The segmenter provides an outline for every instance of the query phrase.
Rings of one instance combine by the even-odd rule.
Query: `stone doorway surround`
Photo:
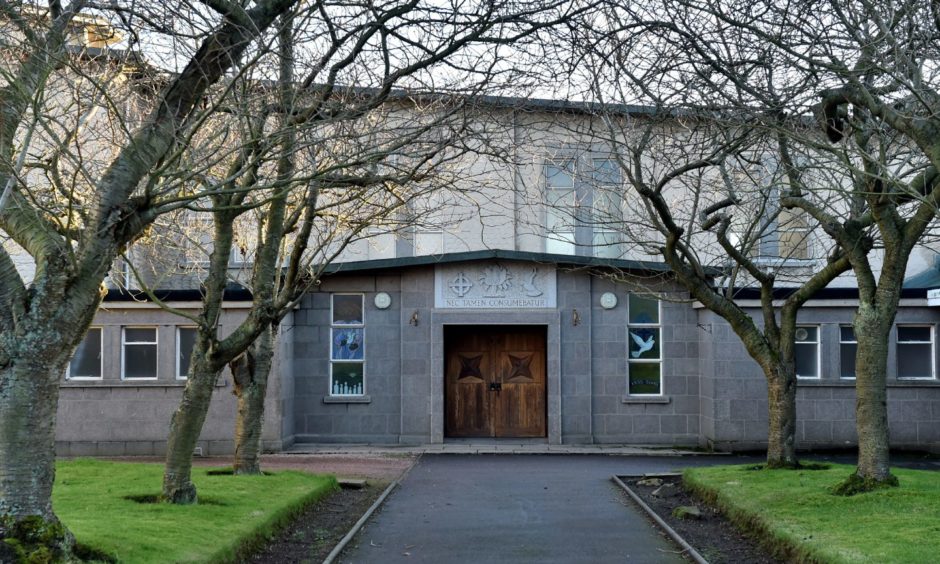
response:
[[[547,426],[548,444],[557,445],[561,444],[561,403],[560,320],[561,312],[555,309],[549,310],[432,310],[431,315],[431,368],[429,372],[431,396],[430,439],[431,444],[442,444],[444,440],[444,378],[445,360],[444,325],[472,325],[489,326],[512,325],[540,325],[546,327],[546,346]]]

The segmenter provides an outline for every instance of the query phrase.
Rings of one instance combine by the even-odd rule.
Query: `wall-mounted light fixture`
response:
[[[419,322],[419,312],[420,311],[416,310],[412,313],[410,320],[409,319],[409,324],[413,326],[418,326]]]
[[[581,321],[581,316],[577,309],[573,309],[572,312],[572,326],[576,326],[580,325]]]

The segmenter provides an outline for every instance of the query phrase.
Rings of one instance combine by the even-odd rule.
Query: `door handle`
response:
[[[499,382],[493,382],[489,384],[489,390],[492,391],[501,391],[501,383]]]

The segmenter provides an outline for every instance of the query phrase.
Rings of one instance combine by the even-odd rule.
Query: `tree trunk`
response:
[[[779,365],[774,373],[767,375],[768,391],[768,435],[767,468],[795,468],[799,466],[796,450],[795,432],[796,428],[796,378],[794,365],[788,366]]]
[[[854,325],[857,344],[856,367],[856,422],[859,445],[858,466],[856,472],[837,488],[837,492],[848,495],[881,487],[898,485],[897,478],[890,473],[889,435],[887,411],[886,378],[889,336],[894,317],[888,320],[878,319],[882,316],[875,308],[865,304],[860,304]]]
[[[235,435],[235,451],[233,469],[235,474],[261,474],[260,458],[262,447],[262,432],[264,416],[264,407],[268,376],[271,370],[274,351],[275,336],[271,328],[266,328],[248,350],[230,364],[235,383],[234,390],[238,402]]]
[[[55,425],[60,376],[65,370],[65,357],[50,361],[46,355],[37,355],[26,361],[15,359],[0,371],[0,562],[41,561],[70,561],[74,539],[65,526],[60,523],[52,508],[51,497],[55,473]],[[2,542],[15,539],[16,543]]]
[[[201,349],[193,353],[190,373],[179,407],[173,415],[170,426],[163,483],[163,496],[166,501],[177,504],[192,504],[198,501],[196,488],[191,479],[192,459],[194,451],[209,409],[212,394],[219,372],[205,356]]]

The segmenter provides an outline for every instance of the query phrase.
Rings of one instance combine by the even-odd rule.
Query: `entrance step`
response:
[[[282,454],[308,454],[355,455],[438,454],[572,454],[634,456],[682,456],[723,454],[690,449],[653,447],[638,445],[556,445],[541,443],[511,441],[505,442],[472,442],[460,441],[421,445],[351,444],[295,443]]]

